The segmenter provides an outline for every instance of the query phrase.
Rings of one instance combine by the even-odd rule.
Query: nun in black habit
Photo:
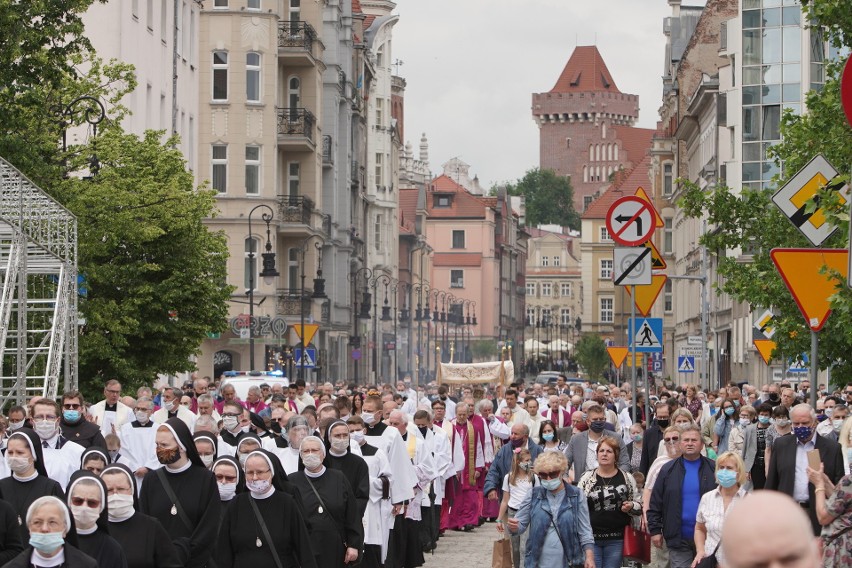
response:
[[[207,565],[216,540],[220,517],[221,502],[214,474],[205,467],[197,452],[190,432],[186,424],[178,418],[171,418],[157,427],[156,438],[157,459],[164,467],[148,472],[144,477],[139,498],[140,511],[159,520],[172,539],[185,566],[189,568],[202,568]]]
[[[11,505],[17,515],[17,520],[21,542],[25,546],[29,541],[29,532],[24,521],[30,505],[37,499],[44,496],[55,496],[64,502],[64,492],[59,483],[49,477],[44,464],[41,441],[37,434],[31,429],[22,427],[11,434],[7,442],[6,459],[12,473],[9,477],[0,480],[0,497]]]
[[[365,460],[361,457],[351,453],[350,448],[349,427],[344,421],[339,420],[332,423],[327,430],[326,437],[327,454],[324,461],[324,465],[329,468],[341,471],[351,483],[358,506],[358,518],[363,518],[369,499],[369,468]]]
[[[339,471],[327,468],[322,463],[326,453],[326,449],[321,439],[314,436],[307,436],[302,442],[300,448],[300,456],[305,468],[289,475],[288,479],[297,489],[301,498],[306,522],[310,527],[312,544],[318,567],[327,568],[343,568],[346,564],[356,563],[364,542],[363,524],[358,512],[358,504],[350,484],[345,475]]]
[[[72,515],[79,549],[97,561],[100,568],[127,568],[127,561],[121,545],[109,535],[107,496],[106,488],[101,479],[89,471],[80,470],[72,474],[66,493],[66,503]]]
[[[205,431],[201,431],[193,434],[193,439],[198,453],[201,460],[208,469],[212,469],[212,465],[216,458],[218,449],[216,435]]]
[[[296,501],[287,492],[287,482],[277,477],[284,471],[271,453],[263,450],[252,451],[246,458],[245,467],[248,491],[237,496],[228,507],[222,522],[216,559],[223,568],[256,568],[260,566],[273,566],[285,568],[313,568],[317,566],[311,544],[311,539]]]
[[[128,568],[179,568],[183,566],[177,551],[165,530],[157,519],[138,512],[138,501],[135,477],[128,467],[123,464],[112,464],[102,472],[101,477],[107,489],[108,519],[110,534],[121,546],[126,556]]]
[[[104,448],[96,446],[91,446],[85,450],[81,456],[81,470],[85,470],[97,475],[99,475],[111,461],[109,455],[108,451]]]

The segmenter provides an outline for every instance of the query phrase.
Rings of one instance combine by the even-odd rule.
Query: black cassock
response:
[[[358,504],[350,484],[342,472],[327,468],[319,478],[309,478],[325,505],[321,505],[309,483],[305,471],[294,472],[287,478],[298,489],[306,516],[306,521],[310,529],[311,542],[319,568],[344,568],[346,546],[361,551],[363,547],[364,536],[362,520],[358,513]]]
[[[64,493],[58,482],[39,474],[34,479],[24,482],[19,480],[12,476],[0,480],[0,497],[11,505],[18,517],[20,538],[22,543],[29,543],[29,532],[26,525],[26,513],[31,504],[37,499],[44,496],[54,496],[65,502]]]
[[[77,533],[78,547],[80,550],[97,561],[99,568],[128,568],[125,555],[120,544],[109,535],[100,530],[97,530],[89,535]]]
[[[13,559],[23,550],[24,546],[21,540],[17,513],[11,505],[4,500],[0,500],[0,567]]]
[[[262,530],[250,502],[251,497],[249,493],[244,493],[237,496],[228,504],[220,531],[216,559],[218,565],[222,568],[258,568],[275,566],[269,543]],[[276,491],[265,499],[254,500],[258,509],[265,522],[283,567],[317,568],[310,537],[303,519],[293,498],[281,491]],[[256,546],[259,538],[262,546]]]
[[[352,487],[358,506],[358,515],[361,519],[365,512],[369,498],[369,468],[365,461],[362,457],[352,454],[348,451],[342,456],[336,456],[328,452],[324,463],[328,467],[342,472]]]
[[[139,499],[140,511],[157,519],[170,536],[185,566],[189,568],[202,568],[207,564],[215,545],[219,523],[221,502],[213,473],[203,467],[191,465],[187,470],[175,473],[166,471],[165,475],[181,505],[192,526],[188,528],[177,514],[172,514],[174,504],[168,496],[155,470],[147,473],[143,480]]]
[[[121,545],[126,557],[128,568],[182,568],[183,564],[169,536],[157,519],[140,513],[135,513],[131,518],[121,522],[109,522],[110,535]]]

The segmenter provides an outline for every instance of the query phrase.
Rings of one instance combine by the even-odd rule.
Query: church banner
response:
[[[495,361],[465,364],[442,363],[439,365],[437,381],[439,385],[444,383],[461,384],[475,384],[494,383],[509,384],[514,382],[514,366],[511,360]]]

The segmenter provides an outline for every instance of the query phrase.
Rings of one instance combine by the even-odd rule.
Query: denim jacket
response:
[[[593,547],[594,541],[586,498],[578,488],[563,481],[565,496],[562,501],[555,521],[563,547],[567,547],[563,556],[563,568],[584,563],[585,557],[584,551]],[[529,529],[524,566],[528,568],[538,567],[538,562],[547,532],[551,526],[551,514],[545,487],[537,486],[532,489],[515,516],[519,523],[519,534]]]

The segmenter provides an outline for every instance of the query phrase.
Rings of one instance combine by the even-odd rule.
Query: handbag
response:
[[[513,564],[511,541],[507,538],[502,538],[504,539],[495,540],[493,544],[492,561],[492,568],[512,568]]]
[[[277,568],[284,568],[277,552],[276,547],[268,530],[266,523],[257,506],[253,497],[249,496],[249,501],[253,510],[255,517],[259,524],[264,537],[265,537],[274,561]],[[258,546],[260,546],[260,539],[258,539]]]
[[[651,535],[644,531],[635,528],[630,524],[625,526],[624,534],[623,555],[624,559],[631,560],[647,564],[651,563]]]
[[[717,568],[718,562],[716,555],[718,551],[721,541],[720,541],[715,548],[712,554],[708,556],[703,557],[701,561],[696,565],[696,568]]]

